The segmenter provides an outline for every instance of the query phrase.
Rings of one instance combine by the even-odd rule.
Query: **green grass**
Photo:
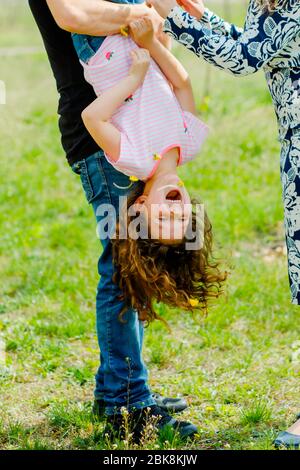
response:
[[[276,139],[276,122],[263,74],[237,80],[233,77],[209,67],[181,48],[175,51],[189,69],[194,83],[198,107],[212,131],[204,152],[191,164],[179,170],[192,192],[204,201],[214,227],[217,251],[226,261],[231,271],[226,294],[210,311],[207,319],[193,320],[188,314],[159,307],[172,328],[170,334],[161,323],[154,323],[146,330],[144,357],[150,371],[150,384],[153,390],[169,395],[181,394],[189,400],[190,408],[181,416],[199,425],[199,435],[193,443],[183,444],[168,432],[157,439],[148,436],[143,448],[250,449],[270,449],[276,432],[291,422],[299,408],[299,309],[290,303],[285,254],[282,249],[284,239],[279,166],[279,145]],[[95,331],[95,289],[97,282],[97,259],[100,253],[92,211],[87,205],[78,179],[69,169],[60,145],[56,114],[57,96],[53,79],[45,53],[1,57],[1,80],[6,82],[8,104],[0,107],[1,140],[0,191],[0,337],[6,344],[6,362],[0,364],[0,449],[84,449],[131,448],[130,442],[108,443],[102,435],[105,422],[93,421],[91,414],[94,374],[97,369],[99,355]],[[1,47],[40,46],[41,40],[24,2],[15,9],[6,2],[0,13]],[[230,16],[240,23],[246,9],[232,4]],[[223,3],[216,6],[218,12],[222,12]]]

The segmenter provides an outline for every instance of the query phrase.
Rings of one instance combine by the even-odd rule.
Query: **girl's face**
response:
[[[167,244],[177,243],[183,239],[187,229],[191,215],[192,209],[190,196],[177,175],[165,175],[155,181],[148,194],[144,194],[138,198],[137,202],[143,205],[143,210],[150,229],[150,234],[151,238],[155,239]]]

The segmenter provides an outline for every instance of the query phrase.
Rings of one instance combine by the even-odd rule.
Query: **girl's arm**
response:
[[[161,15],[162,6],[173,6],[172,11],[165,7],[165,15],[168,15],[165,24],[165,31],[197,55],[203,58],[208,62],[235,75],[247,75],[255,72],[265,65],[288,45],[292,44],[300,31],[300,3],[293,0],[288,0],[284,8],[278,9],[271,15],[260,7],[255,0],[251,0],[244,32],[235,39],[225,34],[221,34],[212,30],[207,29],[203,23],[197,20],[178,6],[175,0],[148,0],[151,4],[158,6]]]
[[[114,86],[107,90],[88,106],[82,113],[82,119],[87,129],[96,142],[112,160],[116,162],[119,159],[120,153],[121,133],[109,120],[116,111],[124,102],[127,98],[137,90],[143,81],[149,67],[150,61],[150,56],[148,51],[143,49],[138,49],[132,52],[133,62],[130,70],[127,76]]]
[[[181,63],[177,60],[175,56],[158,41],[154,40],[148,49],[152,58],[156,61],[163,73],[171,84],[175,95],[183,110],[188,111],[197,116],[196,106],[191,81],[187,72]]]
[[[191,82],[188,74],[184,67],[176,58],[156,37],[153,30],[153,25],[150,19],[146,18],[130,23],[130,28],[132,37],[138,45],[147,49],[153,59],[158,65],[172,86],[175,94],[183,110],[188,111],[196,115],[196,109]]]

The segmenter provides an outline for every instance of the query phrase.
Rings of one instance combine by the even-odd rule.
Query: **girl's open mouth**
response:
[[[182,199],[182,198],[181,194],[179,190],[172,190],[168,192],[166,196],[166,199],[172,201],[181,201]]]

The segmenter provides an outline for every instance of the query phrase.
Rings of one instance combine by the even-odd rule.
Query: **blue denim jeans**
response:
[[[98,272],[101,277],[98,285],[96,299],[96,317],[98,340],[100,351],[100,366],[96,375],[95,399],[104,399],[106,406],[106,414],[110,415],[120,412],[121,407],[126,407],[130,410],[146,407],[155,404],[147,383],[148,373],[142,359],[142,351],[144,327],[143,322],[139,321],[137,312],[130,308],[124,315],[125,323],[120,322],[118,317],[125,304],[117,298],[121,293],[119,288],[112,280],[114,269],[112,258],[112,248],[111,241],[103,235],[101,240],[103,251],[98,263]],[[127,176],[117,171],[106,159],[102,151],[95,154],[74,164],[71,169],[80,176],[82,184],[87,200],[92,205],[98,224],[108,213],[100,214],[99,206],[104,204],[111,205],[115,208],[118,216],[119,196],[126,196],[133,184]]]
[[[79,57],[83,62],[88,63],[89,60],[95,53],[98,50],[105,39],[106,36],[92,36],[73,33],[72,36],[74,46],[77,53]],[[145,2],[145,0],[107,0],[113,3],[124,4],[141,4]]]

